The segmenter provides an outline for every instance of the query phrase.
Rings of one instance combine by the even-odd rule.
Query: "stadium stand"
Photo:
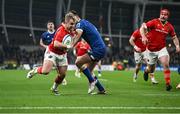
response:
[[[133,54],[132,47],[130,47],[128,40],[134,29],[135,5],[139,4],[138,5],[138,9],[142,10],[144,6],[141,2],[129,2],[129,0],[72,0],[69,2],[70,0],[32,0],[0,0],[0,11],[2,15],[0,15],[0,64],[2,65],[5,61],[14,59],[18,65],[27,63],[34,64],[38,62],[42,62],[43,52],[44,52],[40,47],[33,50],[34,48],[39,46],[39,41],[41,33],[46,30],[46,22],[50,19],[57,19],[58,14],[61,13],[62,17],[67,12],[67,8],[76,10],[80,15],[89,20],[101,31],[103,38],[109,37],[111,39],[109,41],[105,41],[108,47],[107,46],[108,53],[106,57],[103,62],[103,64],[110,64],[114,61],[122,61],[126,58],[129,62],[130,66],[134,66]],[[146,3],[145,10],[143,20],[145,21],[159,16],[159,12],[160,8],[164,7],[168,8],[171,12],[171,16],[169,21],[174,25],[177,34],[179,37],[180,29],[180,23],[179,19],[180,13],[180,9],[179,5],[173,5],[179,0],[172,0],[165,4],[160,4],[161,0],[147,0],[151,4]],[[180,64],[179,55],[172,53],[174,49],[172,45],[170,50],[171,60],[171,64],[176,66]],[[143,12],[136,12],[138,17],[138,27],[141,23],[139,21]],[[70,63],[74,62],[75,57],[69,56]],[[57,5],[62,5],[62,10],[56,11],[60,6]],[[28,46],[33,49],[28,48],[22,49],[22,46]],[[173,42],[168,39],[168,44]],[[157,2],[154,4],[152,4],[153,1]],[[32,20],[32,27],[31,24],[31,18]],[[63,4],[57,4],[61,2]],[[6,42],[8,38],[9,42]],[[7,30],[7,35],[5,34]]]

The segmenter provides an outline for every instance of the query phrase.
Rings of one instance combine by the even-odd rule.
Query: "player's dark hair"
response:
[[[55,21],[53,19],[49,19],[46,23],[45,26],[49,25],[47,24],[49,23],[53,23],[54,25],[55,26]],[[55,28],[57,27],[53,27]]]
[[[46,24],[51,23],[55,24],[54,23],[54,21],[52,20],[48,20]]]
[[[160,10],[160,14],[162,11],[166,11],[168,14],[168,16],[170,16],[170,12],[167,8],[163,8]]]
[[[77,16],[79,16],[77,12],[75,10],[71,10],[67,13],[71,13]]]

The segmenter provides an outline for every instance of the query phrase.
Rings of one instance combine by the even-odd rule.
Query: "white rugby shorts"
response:
[[[156,63],[160,57],[164,56],[168,56],[169,58],[169,54],[165,46],[164,49],[163,47],[160,51],[152,52],[148,50],[147,51],[147,56],[148,58],[147,63],[151,65],[156,64]]]
[[[44,60],[47,60],[52,61],[55,66],[68,66],[67,53],[60,55],[56,54],[49,50],[49,48],[46,48],[46,50],[44,56]]]

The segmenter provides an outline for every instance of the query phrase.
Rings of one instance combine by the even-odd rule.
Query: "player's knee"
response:
[[[169,69],[169,64],[163,64],[164,69]]]

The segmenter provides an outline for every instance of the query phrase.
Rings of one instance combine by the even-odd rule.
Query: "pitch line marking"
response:
[[[0,107],[0,110],[27,110],[40,109],[38,110],[45,109],[51,110],[58,109],[68,109],[72,110],[77,109],[86,109],[84,110],[88,109],[92,109],[97,110],[106,109],[110,110],[108,109],[130,109],[134,110],[137,109],[141,109],[156,110],[165,110],[163,109],[170,110],[180,110],[180,107]]]
[[[180,96],[180,94],[150,94],[146,93],[148,94],[142,94],[140,95],[147,96],[165,96],[176,97]]]

